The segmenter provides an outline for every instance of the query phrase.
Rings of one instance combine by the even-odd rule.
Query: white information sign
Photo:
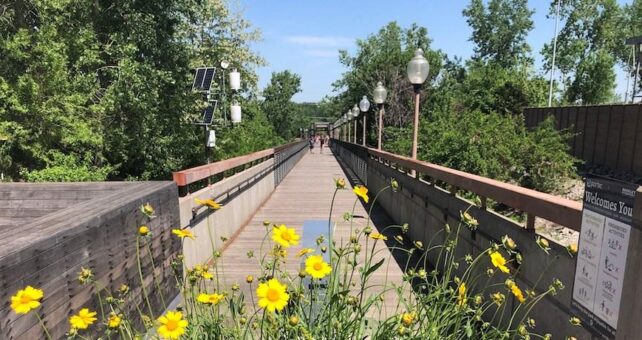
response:
[[[589,328],[612,339],[615,335],[622,294],[622,289],[631,228],[631,214],[635,189],[630,185],[603,179],[589,178],[586,183],[582,221],[573,292],[573,299],[572,304]]]

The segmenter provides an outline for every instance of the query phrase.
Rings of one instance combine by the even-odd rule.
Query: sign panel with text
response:
[[[621,300],[621,295],[632,220],[633,206],[637,185],[600,178],[586,178],[582,220],[573,291],[572,302],[572,308],[582,320],[585,327],[607,338],[614,338],[616,331]]]

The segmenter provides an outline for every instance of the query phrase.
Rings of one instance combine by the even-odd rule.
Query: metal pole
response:
[[[625,98],[624,103],[628,102],[628,96],[630,81],[632,72],[629,70],[627,77],[627,81],[625,91]],[[634,64],[635,60],[635,47],[636,46],[632,45],[632,49],[631,56],[629,59],[629,65],[631,66]]]
[[[412,155],[412,159],[416,160],[417,158],[418,135],[419,119],[419,113],[420,91],[420,86],[415,86],[415,110],[414,115],[413,134]]]
[[[640,53],[640,47],[642,47],[642,45],[636,45],[637,58],[635,58],[636,54],[634,54],[634,60],[636,63],[636,70],[634,75],[634,79],[632,95],[631,102],[635,102],[635,98],[637,93],[637,80],[639,76],[640,70],[640,55],[642,55],[642,53]]]
[[[351,132],[352,128],[351,126],[352,122],[350,120],[348,123],[347,135],[348,139],[347,137],[347,142],[350,142],[351,138]]]
[[[549,95],[548,102],[548,107],[551,107],[552,103],[553,85],[554,78],[553,80],[554,73],[556,56],[557,35],[560,8],[561,4],[561,0],[558,0],[556,8],[555,24],[554,43],[553,50],[552,63],[550,73]]]
[[[366,146],[366,112],[364,112],[363,117],[363,127],[362,125],[363,131],[363,136],[362,145],[365,146]]]
[[[378,150],[381,150],[382,146],[382,135],[383,123],[383,119],[384,105],[382,104],[380,104],[379,115],[378,134]]]
[[[354,140],[353,143],[356,144],[357,142],[357,120],[355,117],[354,122],[354,132],[353,136]]]

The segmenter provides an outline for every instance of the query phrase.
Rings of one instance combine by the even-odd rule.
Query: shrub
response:
[[[21,176],[25,178],[27,182],[76,182],[99,181],[105,181],[109,173],[113,171],[113,167],[109,166],[97,167],[91,165],[87,162],[80,161],[77,157],[70,155],[66,155],[55,151],[50,153],[51,155],[50,160],[44,169],[27,171],[28,170],[21,171]]]
[[[421,120],[418,153],[418,158],[440,165],[545,192],[555,192],[562,188],[562,183],[574,176],[576,159],[568,152],[569,148],[567,142],[571,135],[567,132],[555,130],[553,119],[548,119],[532,130],[528,130],[524,125],[522,116],[517,116],[494,113],[482,113],[480,110],[458,114],[445,114],[437,113]],[[391,141],[385,140],[384,148],[396,153],[409,155],[410,151],[412,132],[410,128],[387,128],[387,137],[391,137]]]

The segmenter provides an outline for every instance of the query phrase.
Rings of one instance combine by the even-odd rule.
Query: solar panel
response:
[[[198,90],[200,87],[203,81],[205,74],[205,69],[201,68],[197,68],[194,80],[193,87],[194,90]]]
[[[211,67],[205,67],[203,68],[197,68],[196,71],[195,78],[194,76],[193,90],[202,91],[209,91],[215,74],[215,68]]]
[[[211,87],[212,82],[215,74],[215,69],[213,68],[207,68],[205,74],[203,81],[203,86],[202,86],[204,91],[209,91]]]
[[[215,110],[217,105],[217,101],[212,101],[203,111],[202,125],[211,125],[213,121],[214,115]]]

